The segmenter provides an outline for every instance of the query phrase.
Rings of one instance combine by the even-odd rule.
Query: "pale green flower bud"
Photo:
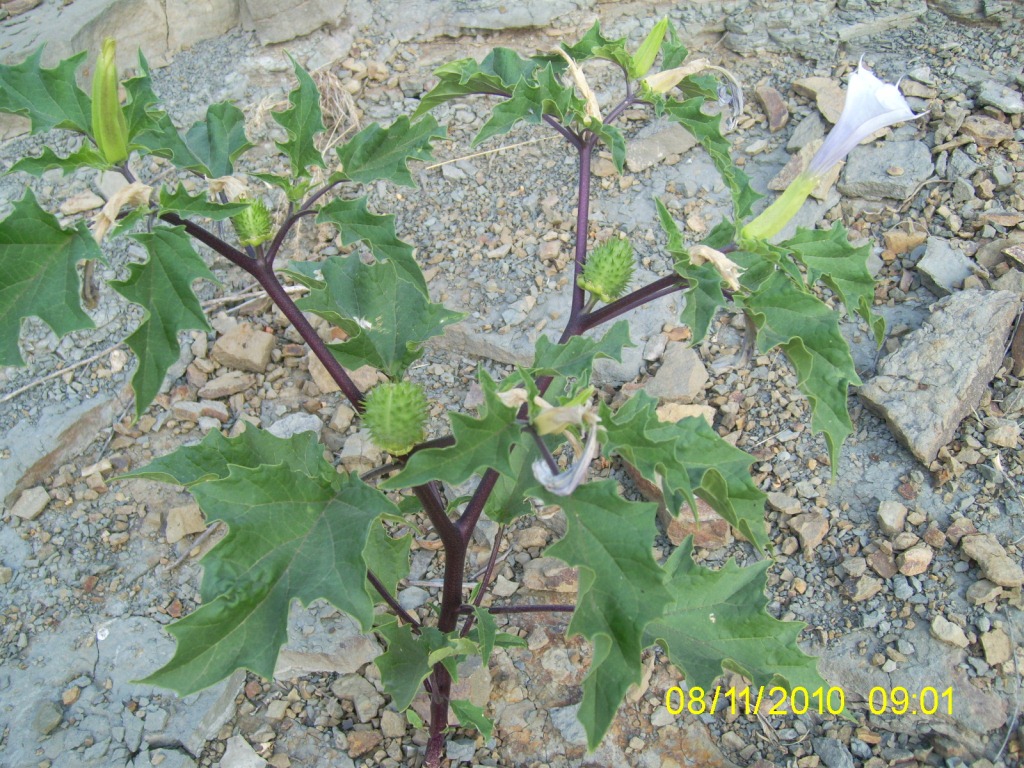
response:
[[[116,41],[112,38],[106,38],[96,62],[92,83],[92,119],[93,137],[97,147],[105,160],[113,165],[123,162],[128,156],[128,131],[126,119],[119,98],[119,82],[116,64]]]
[[[583,274],[579,279],[579,286],[592,294],[605,303],[609,303],[622,295],[631,280],[635,266],[634,261],[633,249],[629,241],[625,239],[613,238],[595,249],[589,258],[584,268]]]
[[[243,198],[237,202],[249,202],[249,207],[234,216],[231,220],[241,245],[246,246],[258,246],[270,239],[273,233],[273,223],[271,213],[264,203],[259,199],[248,201]]]

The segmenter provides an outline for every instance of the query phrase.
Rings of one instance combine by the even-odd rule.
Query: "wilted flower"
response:
[[[825,174],[863,140],[882,128],[921,116],[912,111],[896,85],[885,83],[864,67],[862,62],[850,78],[842,114],[805,171],[794,180],[780,197],[759,216],[744,228],[743,233],[748,237],[766,239],[778,233],[798,211],[807,197]]]
[[[538,459],[532,465],[532,469],[535,479],[543,485],[546,490],[558,496],[568,496],[585,480],[591,463],[596,456],[599,446],[597,439],[598,428],[595,423],[589,431],[585,446],[577,455],[576,460],[566,471],[555,474],[544,459]]]

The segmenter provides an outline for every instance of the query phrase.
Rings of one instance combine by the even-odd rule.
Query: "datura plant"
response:
[[[851,429],[846,390],[859,381],[836,314],[822,293],[863,318],[881,341],[883,325],[872,313],[873,282],[865,265],[869,247],[853,248],[841,224],[768,243],[800,207],[811,181],[875,129],[914,117],[898,92],[860,68],[851,79],[847,110],[806,174],[760,217],[750,220],[758,195],[732,160],[713,105],[723,93],[740,106],[735,81],[703,60],[693,60],[666,19],[632,52],[624,39],[607,39],[596,24],[578,41],[532,57],[497,47],[481,61],[465,58],[443,65],[413,115],[366,127],[326,155],[317,147],[324,125],[315,80],[293,60],[295,84],[286,107],[271,114],[286,137],[277,143],[288,173],[250,172],[237,164],[251,146],[242,110],[228,102],[209,106],[205,118],[181,131],[161,107],[141,52],[135,76],[119,82],[111,41],[99,52],[90,95],[75,82],[84,52],[45,69],[38,50],[21,64],[0,67],[0,110],[29,118],[34,135],[61,128],[80,139],[66,156],[48,147],[7,170],[32,174],[93,168],[120,174],[126,183],[92,223],[63,224],[29,189],[0,224],[0,365],[20,365],[19,334],[23,318],[37,316],[59,336],[94,326],[80,302],[79,264],[105,258],[103,247],[128,237],[146,254],[108,287],[142,309],[140,324],[125,341],[139,360],[132,377],[136,416],[148,410],[178,356],[180,331],[211,331],[192,283],[214,278],[196,245],[220,255],[255,279],[334,380],[390,462],[361,476],[339,470],[309,432],[284,439],[250,426],[228,438],[218,431],[126,475],[186,486],[209,520],[226,523],[228,534],[204,557],[200,607],[168,628],[178,643],[173,657],[144,681],[186,695],[216,683],[241,667],[269,679],[285,637],[290,604],[324,599],[382,637],[388,649],[376,660],[383,684],[399,712],[425,689],[430,707],[425,765],[440,765],[451,707],[464,727],[492,732],[486,709],[452,695],[461,661],[522,640],[500,629],[502,615],[535,611],[571,611],[568,634],[584,636],[593,648],[578,710],[591,751],[599,745],[629,687],[642,681],[641,653],[657,644],[693,687],[708,689],[724,669],[744,675],[753,685],[822,687],[814,660],[796,647],[803,624],[778,620],[766,613],[765,576],[772,560],[711,570],[693,561],[689,540],[662,563],[653,556],[656,505],[624,498],[615,480],[587,478],[592,459],[623,460],[657,486],[673,515],[691,514],[699,497],[760,552],[768,553],[763,493],[749,475],[753,458],[721,438],[702,417],[662,423],[654,399],[640,391],[615,409],[591,385],[593,360],[618,357],[631,342],[624,314],[674,292],[685,298],[680,318],[699,344],[722,307],[744,314],[757,350],[783,352],[810,404],[812,429],[823,434],[832,462]],[[377,181],[415,188],[413,161],[431,160],[432,143],[447,136],[431,112],[456,98],[484,101],[492,108],[474,144],[505,134],[521,123],[549,125],[579,161],[571,307],[558,338],[539,336],[532,363],[497,381],[480,369],[481,406],[476,414],[450,413],[450,434],[426,439],[428,399],[406,376],[428,340],[462,317],[432,300],[412,245],[398,238],[393,217],[371,211],[363,190]],[[627,145],[619,121],[640,109],[678,123],[694,136],[716,165],[731,195],[732,210],[701,243],[689,242],[662,201],[655,200],[673,270],[653,281],[635,285],[633,246],[624,238],[588,243],[593,155],[603,146],[621,172]],[[543,507],[561,509],[566,533],[545,552],[580,570],[578,594],[573,605],[534,605],[496,598],[490,591],[506,527]],[[416,614],[401,607],[395,591],[410,569],[410,522],[433,528],[442,546],[443,583],[432,609]],[[335,227],[346,252],[317,262],[282,258],[296,244],[295,225],[304,218]],[[468,543],[483,515],[500,525],[490,559],[474,590],[466,592]],[[621,98],[601,108],[586,79],[597,61],[621,70]],[[387,380],[364,393],[348,372],[368,364]],[[309,313],[340,329],[330,344],[310,325]],[[196,185],[162,182],[168,166]],[[284,288],[289,281],[305,287],[303,299]],[[452,493],[472,481],[468,496]]]

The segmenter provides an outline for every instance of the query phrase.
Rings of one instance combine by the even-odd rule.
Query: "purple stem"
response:
[[[658,279],[647,285],[620,298],[613,302],[583,316],[579,319],[580,333],[586,331],[647,303],[687,288],[689,283],[683,278],[677,275],[670,275]]]
[[[534,605],[494,606],[488,606],[487,612],[495,615],[504,614],[538,612],[574,612],[576,606],[561,604],[540,604]],[[473,614],[475,606],[469,605],[464,605],[459,609],[463,613]]]

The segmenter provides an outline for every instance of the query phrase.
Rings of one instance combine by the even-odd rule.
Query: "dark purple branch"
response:
[[[485,504],[496,484],[499,476],[495,470],[489,468],[482,478],[462,515],[456,523],[465,541],[468,541],[482,513]]]
[[[417,619],[406,611],[390,593],[385,586],[373,572],[369,570],[367,572],[367,579],[387,603],[401,619],[415,628],[419,628],[421,625]]]
[[[294,225],[298,222],[301,217],[318,213],[318,210],[301,210],[295,213],[292,213],[289,205],[289,213],[281,227],[276,234],[265,254],[264,260],[268,265],[272,266],[286,237]]]
[[[564,125],[551,115],[545,115],[544,120],[564,137],[572,146],[578,150],[582,148],[583,144],[583,140],[581,136]]]
[[[585,297],[585,291],[578,285],[586,262],[589,221],[589,213],[592,152],[596,142],[596,135],[590,135],[579,147],[579,174],[577,208],[576,240],[571,309],[567,329],[572,326],[583,310]]]
[[[534,440],[544,460],[553,474],[558,474],[559,469],[555,458],[542,438],[532,426],[528,426],[526,430]]]
[[[488,589],[498,557],[499,550],[506,526],[501,525],[495,535],[492,549],[473,602],[473,605],[479,607]],[[466,620],[460,633],[461,638],[467,636],[471,630],[475,621],[475,615],[471,614]]]
[[[579,318],[580,333],[584,332],[649,302],[684,289],[688,286],[688,282],[683,278],[677,275],[670,275],[658,279],[643,287],[626,295],[615,301]]]
[[[183,226],[188,234],[196,239],[258,279],[255,269],[256,261],[199,225],[174,213],[167,212],[160,215],[161,219],[175,226]]]
[[[423,485],[415,486],[413,490],[421,504],[431,523],[437,531],[446,552],[446,569],[448,556],[452,547],[460,547],[465,550],[466,545],[456,523],[448,517],[443,500],[435,483],[431,482]],[[461,590],[461,574],[458,582]]]

